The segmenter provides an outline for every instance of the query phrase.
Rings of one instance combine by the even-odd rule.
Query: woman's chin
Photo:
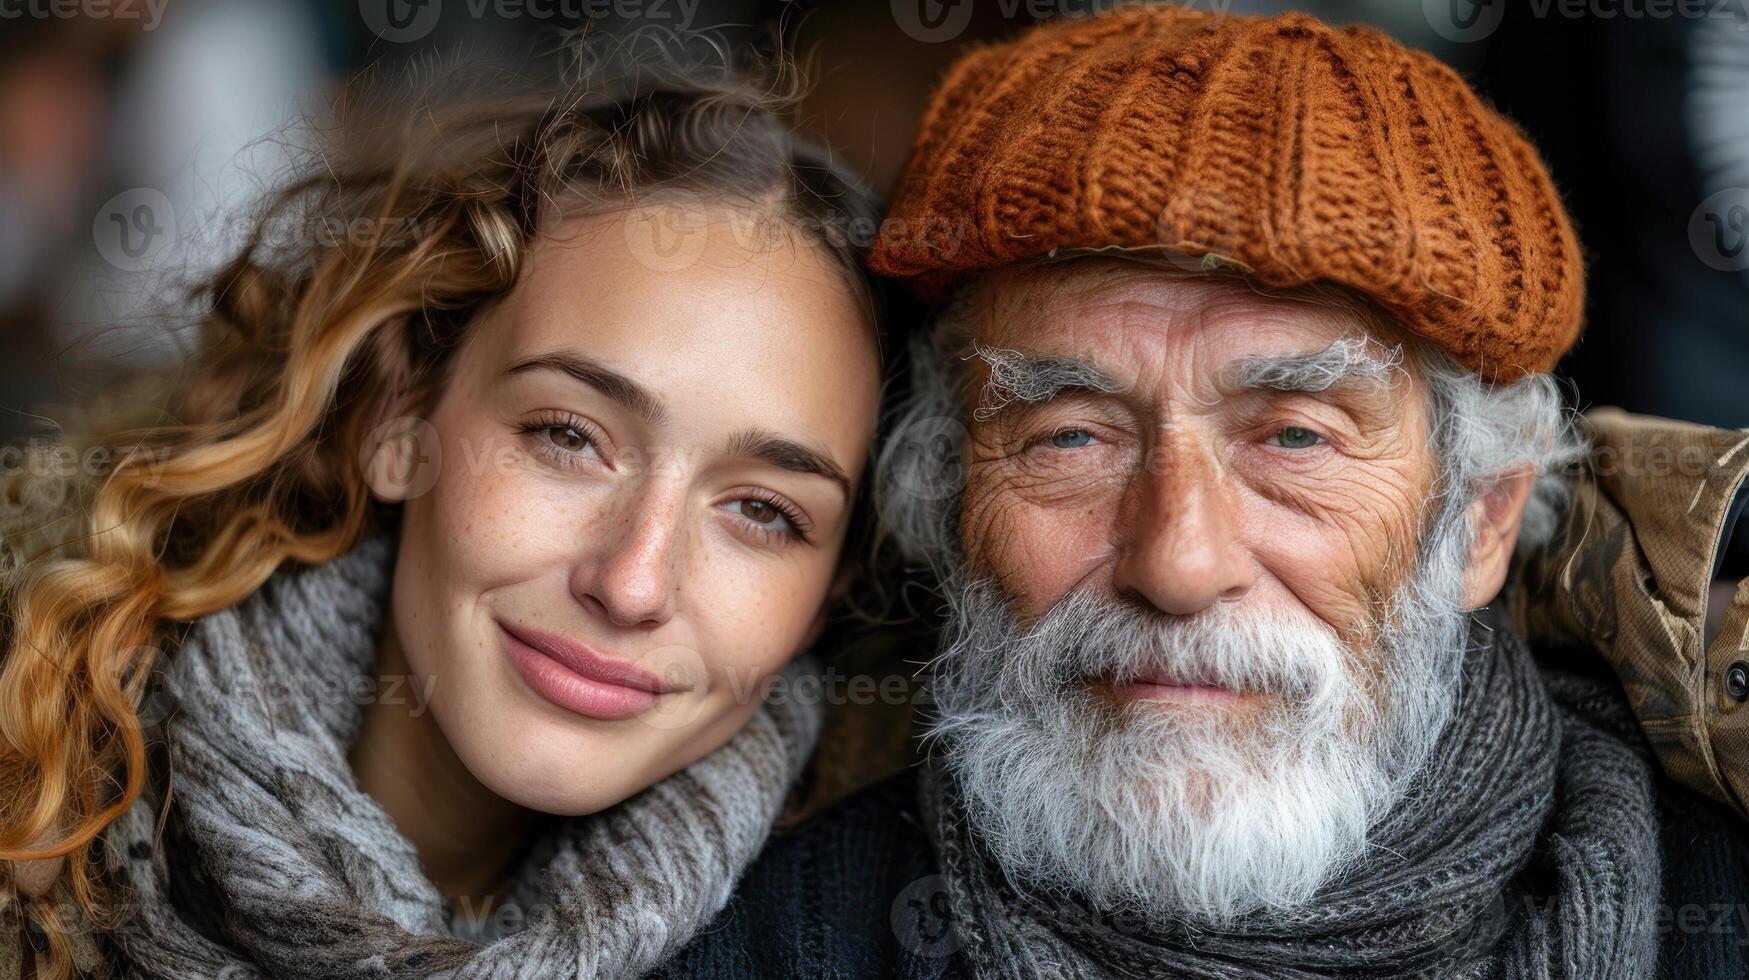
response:
[[[576,726],[530,719],[524,714],[518,720],[495,724],[479,720],[464,724],[464,738],[449,740],[457,755],[478,782],[501,798],[534,811],[561,816],[579,816],[597,812],[618,804],[691,764],[706,752],[695,751],[690,739],[673,739],[678,732],[654,731],[634,720],[614,724],[611,731],[579,731]]]

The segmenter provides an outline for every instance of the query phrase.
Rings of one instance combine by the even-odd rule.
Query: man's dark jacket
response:
[[[954,952],[951,919],[934,852],[920,818],[916,778],[908,773],[861,792],[775,840],[745,876],[737,894],[721,915],[658,975],[679,978],[956,978],[970,975]],[[1749,977],[1749,831],[1732,813],[1661,776],[1657,779],[1665,880],[1656,925],[1661,943],[1657,976],[1674,980],[1742,980]]]

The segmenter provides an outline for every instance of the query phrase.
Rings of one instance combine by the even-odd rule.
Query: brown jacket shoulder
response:
[[[1749,580],[1738,584],[1709,642],[1706,625],[1721,548],[1749,498],[1749,431],[1734,431],[1599,408],[1581,418],[1594,446],[1589,467],[1575,479],[1573,506],[1563,529],[1545,551],[1519,563],[1508,586],[1508,601],[1526,638],[1538,649],[1597,651],[1613,666],[1655,753],[1670,777],[1749,816],[1749,608]]]

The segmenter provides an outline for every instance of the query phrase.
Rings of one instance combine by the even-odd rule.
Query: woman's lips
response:
[[[602,656],[584,646],[550,635],[524,629],[515,629],[500,623],[510,660],[530,687],[550,702],[581,715],[602,720],[622,720],[634,717],[654,706],[660,697],[671,690],[660,678],[627,663]]]

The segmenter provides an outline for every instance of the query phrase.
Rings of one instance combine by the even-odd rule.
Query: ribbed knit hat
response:
[[[1479,99],[1452,69],[1369,28],[1333,29],[1300,13],[1263,18],[1153,5],[1048,22],[1009,42],[976,49],[954,65],[932,98],[887,223],[869,259],[876,272],[909,280],[917,294],[934,301],[971,273],[1070,248],[1135,247],[1238,262],[1261,284],[1282,288],[1323,280],[1356,290],[1472,370],[1504,380],[1550,369],[1578,337],[1583,301],[1583,266],[1577,240],[1544,164],[1521,130]]]

